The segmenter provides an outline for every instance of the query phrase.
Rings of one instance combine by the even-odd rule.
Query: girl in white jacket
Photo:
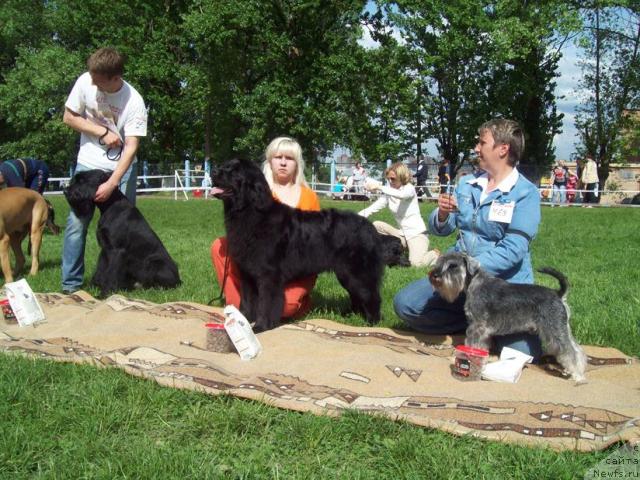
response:
[[[429,267],[434,264],[439,255],[437,250],[429,250],[429,240],[427,234],[427,229],[420,213],[416,190],[410,182],[411,175],[407,167],[401,161],[391,165],[385,172],[385,176],[391,185],[387,186],[372,182],[366,184],[366,189],[372,192],[379,190],[383,193],[371,206],[359,212],[360,215],[366,218],[386,207],[393,213],[399,228],[394,227],[382,221],[376,221],[372,224],[380,234],[392,235],[400,239],[403,245],[409,252],[409,260],[412,266]]]

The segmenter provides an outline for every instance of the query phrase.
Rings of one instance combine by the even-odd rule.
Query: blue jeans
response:
[[[83,217],[78,217],[71,209],[68,217],[64,233],[62,264],[62,290],[70,292],[78,290],[82,287],[84,275],[84,259],[87,231],[95,210],[95,206],[90,215]],[[132,169],[130,168],[122,178],[119,186],[119,190],[124,193],[133,194],[133,202],[135,205],[135,187],[131,190],[128,185]],[[89,170],[91,169],[79,164],[75,168],[75,173]],[[138,164],[133,164],[134,170]]]
[[[566,203],[566,186],[564,185],[555,185],[554,183],[553,188],[553,192],[552,203],[558,203],[562,204]]]
[[[468,325],[463,309],[465,299],[463,294],[454,303],[449,303],[434,291],[427,277],[413,282],[398,292],[394,299],[394,308],[396,313],[405,323],[409,327],[420,332],[433,335],[464,333]],[[509,347],[534,357],[534,362],[542,356],[542,347],[538,336],[525,333],[519,333],[503,336],[498,336],[493,338],[495,348],[498,354],[505,347]]]

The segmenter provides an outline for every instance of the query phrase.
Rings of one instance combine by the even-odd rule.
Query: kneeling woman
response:
[[[430,233],[446,237],[458,229],[457,241],[453,250],[466,253],[475,258],[488,273],[512,283],[532,284],[534,279],[529,249],[530,243],[537,233],[540,220],[540,200],[537,188],[517,171],[516,166],[524,151],[524,134],[516,122],[504,119],[497,119],[485,123],[478,129],[479,139],[475,149],[482,172],[464,177],[460,180],[454,195],[441,194],[438,201],[438,208],[431,213],[429,220]],[[411,328],[429,334],[450,334],[464,332],[467,327],[463,294],[451,304],[435,292],[426,277],[410,284],[399,292],[394,299],[394,308],[398,316]],[[498,351],[507,346],[539,358],[542,352],[539,337],[532,334],[524,333],[493,338]]]
[[[396,237],[401,240],[403,247],[408,248],[409,254],[409,260],[412,266],[423,267],[428,267],[434,264],[440,254],[435,250],[429,251],[429,240],[427,234],[427,228],[420,213],[416,190],[410,182],[411,175],[407,167],[400,161],[390,166],[385,172],[385,176],[391,186],[382,186],[375,184],[369,184],[365,187],[370,191],[380,190],[383,194],[370,206],[358,213],[366,218],[387,206],[394,216],[398,225],[399,229],[381,221],[374,221],[373,225],[379,233]]]
[[[272,141],[266,149],[263,170],[266,179],[271,189],[274,198],[284,204],[300,210],[313,211],[320,211],[320,206],[318,197],[306,184],[304,176],[304,164],[301,147],[297,141],[288,137],[278,137]],[[219,285],[223,286],[223,291],[227,305],[233,305],[239,308],[241,299],[241,285],[240,274],[233,262],[227,258],[227,242],[225,237],[214,240],[211,250],[212,261],[216,272]],[[304,316],[311,308],[310,294],[315,285],[316,275],[288,283],[285,288],[285,300],[281,318],[298,318]]]

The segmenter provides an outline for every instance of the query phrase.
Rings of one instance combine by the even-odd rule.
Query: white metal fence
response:
[[[171,193],[175,200],[182,198],[186,200],[195,197],[209,198],[210,194],[211,182],[206,172],[199,170],[175,170],[173,175],[145,175],[137,177],[137,194]],[[329,183],[311,182],[310,187],[317,193],[336,200],[373,200],[379,195],[367,192],[362,185],[356,186],[347,191],[343,185],[341,190]],[[631,199],[640,193],[638,190],[601,190],[597,193],[603,197],[600,203],[592,205],[597,206],[640,206],[630,204]],[[437,181],[427,181],[424,185],[416,186],[421,199],[436,201],[441,187]],[[63,188],[68,185],[71,177],[49,177],[50,190],[46,191],[44,195],[58,195],[63,193]],[[543,204],[552,204],[553,196],[552,189],[548,187],[539,187]],[[588,190],[575,190],[577,201],[562,204],[569,206],[582,206],[580,199]],[[624,199],[628,199],[626,203],[622,203]]]

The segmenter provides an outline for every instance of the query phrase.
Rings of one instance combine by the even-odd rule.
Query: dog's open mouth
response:
[[[226,190],[219,187],[213,186],[210,191],[210,192],[213,196],[217,198],[221,198],[225,196],[229,196],[230,192]]]

